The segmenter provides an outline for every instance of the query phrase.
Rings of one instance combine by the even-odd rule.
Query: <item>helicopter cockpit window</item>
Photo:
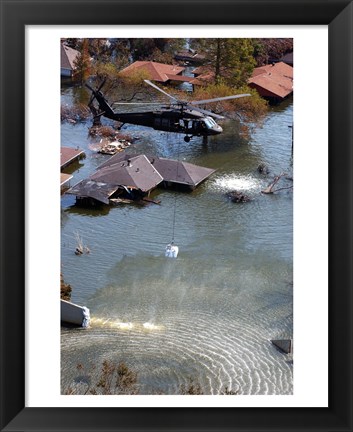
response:
[[[215,125],[215,121],[214,123],[213,119],[209,118],[206,118],[204,121],[204,122],[206,125],[208,129],[212,129]]]

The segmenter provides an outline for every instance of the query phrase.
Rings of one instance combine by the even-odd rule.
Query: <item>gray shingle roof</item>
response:
[[[144,155],[139,155],[135,156],[123,153],[118,153],[99,166],[96,172],[87,179],[80,182],[71,188],[67,193],[82,197],[90,197],[102,202],[109,204],[109,197],[121,187],[139,190],[143,192],[147,192],[153,189],[163,181],[195,187],[212,174],[216,170],[198,166],[187,162],[154,157],[147,157]]]
[[[80,52],[62,43],[61,44],[61,68],[65,69],[74,70],[75,68],[75,61]]]
[[[145,155],[140,155],[125,159],[100,168],[96,173],[91,176],[91,180],[102,181],[107,183],[123,185],[127,187],[138,189],[144,192],[151,190],[164,180],[162,177],[153,165],[149,161]]]
[[[167,159],[163,158],[150,158],[151,162],[161,175],[165,181],[175,183],[188,185],[194,187],[196,186],[212,174],[216,170],[195,165],[187,162]]]

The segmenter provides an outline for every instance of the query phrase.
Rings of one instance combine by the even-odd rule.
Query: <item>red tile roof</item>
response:
[[[150,79],[155,81],[164,82],[175,79],[175,76],[181,74],[186,68],[174,65],[165,64],[149,61],[136,61],[121,71],[121,75],[127,75],[132,72],[138,70],[146,71],[149,75]]]
[[[254,69],[252,77],[248,81],[249,87],[256,88],[260,95],[266,97],[271,97],[284,98],[293,92],[293,68],[282,62],[280,62],[273,65],[266,65]]]

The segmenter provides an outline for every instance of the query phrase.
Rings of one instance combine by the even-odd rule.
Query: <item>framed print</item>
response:
[[[1,7],[1,376],[1,430],[139,430],[352,430],[352,271],[352,165],[352,4],[348,1],[277,2],[269,1],[168,2],[152,1],[0,1]],[[129,75],[132,96],[111,85],[108,60],[97,65],[97,57],[108,54],[130,72],[134,61],[157,69],[138,72],[143,91]],[[256,64],[246,51],[261,53],[260,39],[292,44],[285,52],[292,52],[291,65],[266,53],[266,61]],[[63,172],[71,179],[67,193],[59,199],[59,157],[75,150],[76,166]],[[202,49],[219,60],[215,68],[198,72],[193,61]],[[84,59],[95,73],[82,76],[74,86],[61,77],[83,67]],[[205,74],[223,86],[223,94],[202,93]],[[273,104],[261,123],[246,114],[261,107],[264,98]],[[108,132],[115,136],[107,143],[126,147],[111,158],[102,151]],[[64,286],[72,284],[73,296],[58,305],[59,275]],[[182,58],[169,63],[161,45],[166,40]],[[234,114],[233,99],[252,99]],[[79,328],[70,326],[78,311],[85,314]],[[277,82],[278,96],[273,87],[264,90],[264,77]],[[184,190],[186,176],[192,180],[191,193]],[[248,87],[242,88],[240,74],[245,74]],[[104,204],[88,210],[82,203]],[[127,103],[142,104],[135,112]],[[72,66],[69,58],[80,50]],[[158,81],[158,70],[167,78]],[[251,64],[251,73],[241,67]],[[64,312],[66,325],[60,328]]]

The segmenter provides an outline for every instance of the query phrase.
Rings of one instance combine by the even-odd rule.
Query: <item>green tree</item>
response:
[[[250,94],[250,97],[243,97],[238,99],[224,100],[207,104],[203,107],[220,115],[224,115],[229,118],[238,119],[248,122],[259,120],[266,114],[268,108],[268,104],[264,99],[260,97],[257,91],[246,86],[234,87],[221,82],[222,83],[216,84],[216,83],[205,86],[196,86],[192,96],[194,100],[205,100],[239,94]]]
[[[254,47],[252,39],[240,38],[211,38],[207,39],[194,39],[190,42],[192,47],[206,54],[208,61],[208,67],[213,73],[217,84],[223,82],[234,87],[240,87],[246,84],[248,79],[251,75],[256,64],[254,57]]]

